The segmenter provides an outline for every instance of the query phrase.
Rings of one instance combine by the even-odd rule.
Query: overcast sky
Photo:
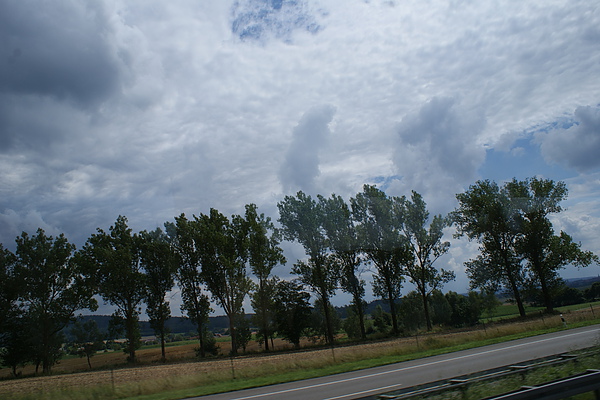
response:
[[[422,193],[432,213],[449,213],[456,205],[455,195],[480,179],[504,180],[536,176],[565,181],[570,192],[566,211],[554,217],[556,230],[564,229],[587,249],[600,254],[600,8],[597,1],[319,0],[160,1],[156,0],[54,1],[0,0],[0,242],[12,249],[16,235],[42,227],[50,235],[64,234],[80,247],[98,227],[107,230],[119,215],[126,215],[133,230],[154,229],[178,215],[206,213],[212,206],[227,215],[242,213],[245,203],[257,203],[259,210],[277,219],[277,201],[300,190],[313,194],[355,196],[365,183],[377,185],[391,195]],[[437,266],[455,270],[458,279],[446,287],[463,293],[468,287],[462,262],[476,253],[476,244],[453,240],[450,253]],[[287,244],[288,266],[275,269],[276,274],[285,277],[302,250]],[[599,275],[600,266],[581,271],[565,269],[564,277]]]

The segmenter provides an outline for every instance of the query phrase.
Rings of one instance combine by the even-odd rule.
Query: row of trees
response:
[[[521,181],[514,179],[501,186],[489,180],[476,182],[466,192],[456,195],[460,205],[451,215],[457,226],[457,236],[465,236],[479,243],[480,255],[466,263],[467,274],[473,287],[495,292],[502,287],[507,288],[517,303],[521,316],[526,316],[523,301],[523,291],[540,291],[547,312],[553,312],[553,298],[562,284],[558,271],[568,265],[583,267],[599,262],[598,257],[591,252],[582,250],[580,244],[573,241],[572,237],[563,231],[557,234],[549,218],[550,214],[562,211],[560,203],[567,197],[567,188],[563,182],[556,183],[551,180],[534,178]]]
[[[48,373],[58,357],[62,330],[80,309],[96,309],[95,294],[115,307],[113,330],[124,330],[129,361],[134,362],[136,349],[140,346],[139,319],[141,307],[145,303],[150,322],[162,341],[164,359],[165,321],[170,317],[170,306],[166,294],[178,283],[182,299],[182,312],[197,325],[202,357],[210,346],[210,335],[206,328],[212,300],[223,309],[229,319],[233,355],[246,340],[239,328],[245,325],[243,304],[249,293],[260,336],[267,350],[275,332],[297,345],[306,325],[309,296],[305,288],[314,294],[323,318],[323,333],[327,342],[333,343],[336,328],[331,298],[339,287],[350,295],[361,338],[365,339],[365,269],[371,270],[373,293],[387,302],[390,310],[391,333],[400,334],[398,302],[403,282],[412,282],[428,330],[432,329],[432,298],[455,274],[433,266],[449,249],[450,243],[442,240],[445,228],[456,222],[458,234],[479,242],[481,254],[466,264],[472,286],[493,293],[503,286],[511,289],[523,315],[521,292],[525,283],[539,287],[544,295],[548,311],[552,310],[552,289],[559,282],[557,270],[571,263],[582,267],[598,260],[594,254],[583,251],[566,233],[555,234],[547,215],[560,211],[560,203],[566,196],[565,184],[536,178],[520,182],[515,180],[500,187],[491,181],[480,181],[458,196],[459,206],[450,216],[431,216],[420,194],[413,192],[410,198],[389,196],[374,186],[365,185],[363,191],[347,202],[338,195],[312,197],[301,192],[284,198],[278,205],[280,229],[253,204],[246,206],[244,215],[226,216],[215,210],[189,218],[183,214],[153,231],[132,232],[125,217],[120,216],[107,232],[99,228],[78,252],[63,235],[53,239],[40,230],[33,237],[24,232],[17,240],[17,249],[14,254],[0,246],[0,346],[4,363],[14,367],[23,362],[33,362]],[[280,244],[283,239],[299,242],[304,248],[308,257],[294,264],[292,272],[298,276],[298,282],[283,281],[272,275],[273,267],[286,262]]]

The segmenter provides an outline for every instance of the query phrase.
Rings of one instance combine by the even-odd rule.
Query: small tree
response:
[[[252,333],[250,327],[250,321],[245,315],[243,310],[236,318],[235,324],[237,337],[236,338],[236,342],[237,350],[241,349],[246,353],[246,348],[248,344],[252,338]]]
[[[300,340],[304,335],[305,331],[310,327],[311,319],[310,294],[304,291],[302,285],[296,282],[284,281],[280,281],[277,286],[275,297],[275,321],[278,334],[286,340],[293,344],[296,348],[300,348]]]
[[[216,347],[209,342],[212,337],[207,330],[207,325],[209,321],[209,316],[212,311],[209,298],[203,291],[203,281],[200,269],[200,255],[195,243],[199,238],[198,225],[196,221],[190,221],[182,214],[176,218],[176,223],[166,223],[165,227],[170,240],[176,251],[178,264],[176,275],[182,298],[181,311],[187,318],[195,324],[199,340],[198,356],[204,357]]]
[[[273,298],[275,290],[276,280],[271,277],[271,271],[277,264],[285,264],[286,260],[280,247],[279,231],[275,229],[271,219],[258,212],[255,204],[246,205],[245,220],[248,232],[248,247],[249,265],[258,282],[252,295],[252,306],[255,312],[254,318],[259,328],[258,334],[265,343],[265,350],[269,351],[269,340],[274,332],[273,319]]]
[[[174,285],[174,277],[177,266],[177,258],[169,242],[166,234],[159,228],[154,231],[148,232],[144,231],[140,233],[140,256],[144,272],[145,284],[145,298],[147,306],[147,312],[151,326],[159,338],[161,346],[161,359],[164,363],[166,359],[165,341],[168,330],[166,326],[166,321],[171,317],[171,312],[169,303],[166,299],[166,293],[172,289]]]
[[[98,328],[96,321],[91,319],[81,323],[80,321],[76,321],[72,327],[70,332],[74,339],[74,344],[77,348],[77,354],[81,357],[86,357],[89,368],[92,369],[91,358],[95,355],[97,351],[101,349],[103,345],[103,338],[104,336]]]
[[[90,284],[81,267],[71,260],[76,246],[69,243],[65,236],[61,234],[56,239],[46,235],[42,229],[38,229],[37,234],[30,237],[25,231],[17,240],[15,276],[21,283],[22,289],[19,299],[24,310],[24,321],[31,326],[29,330],[34,360],[39,366],[41,362],[44,373],[50,373],[52,367],[62,355],[61,346],[63,339],[61,331],[74,319],[76,310],[88,308],[92,310],[96,310],[97,304],[93,298]]]

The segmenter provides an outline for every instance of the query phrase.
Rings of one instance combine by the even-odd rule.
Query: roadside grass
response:
[[[103,400],[122,399],[159,400],[176,399],[242,389],[333,374],[415,359],[522,338],[565,329],[559,316],[547,316],[543,318],[520,320],[509,323],[488,323],[475,330],[432,333],[384,341],[315,349],[291,353],[275,353],[268,355],[242,356],[230,359],[125,368],[112,371],[94,371],[83,374],[73,374],[15,380],[23,386],[10,392],[4,392],[0,381],[0,397],[18,400],[30,400],[42,398],[51,400],[66,399],[92,399]],[[600,323],[592,309],[581,311],[561,309],[567,320],[570,328]],[[43,383],[34,390],[31,386],[39,379]],[[70,382],[69,377],[80,383]]]

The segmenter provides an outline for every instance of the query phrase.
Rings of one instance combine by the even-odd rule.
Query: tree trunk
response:
[[[519,310],[519,313],[521,317],[525,317],[526,313],[524,307],[520,294],[518,287],[513,277],[509,274],[508,275],[508,279]]]
[[[205,358],[206,354],[205,355],[204,336],[203,324],[201,323],[200,322],[197,326],[197,328],[199,340],[200,354],[202,358]]]
[[[392,332],[395,336],[399,335],[399,329],[396,310],[395,304],[395,300],[394,296],[393,291],[388,281],[388,302],[390,307],[390,311],[392,320]]]
[[[554,311],[552,298],[547,282],[542,275],[541,271],[541,268],[536,268],[536,272],[538,276],[538,278],[540,282],[542,294],[547,313],[551,313]]]
[[[136,356],[135,352],[136,348],[136,342],[135,325],[137,322],[134,317],[135,313],[135,310],[130,309],[127,314],[126,323],[126,332],[128,344],[128,352],[129,354],[127,360],[130,363],[136,363]]]
[[[229,315],[229,326],[231,341],[231,355],[236,357],[237,353],[237,344],[235,326],[235,315]]]
[[[321,294],[321,298],[323,306],[326,326],[326,340],[328,344],[334,344],[334,335],[332,326],[331,322],[330,305],[328,297],[326,294]]]
[[[161,342],[161,362],[166,362],[166,356],[165,341],[165,337],[164,328],[162,332],[161,330],[160,338]]]
[[[366,332],[364,320],[364,311],[362,306],[362,302],[360,296],[355,296],[354,299],[354,303],[359,320],[360,329],[361,333],[361,339],[366,340]]]
[[[427,331],[432,331],[433,327],[432,326],[431,319],[429,313],[428,301],[426,291],[422,289],[420,289],[424,310],[424,316],[426,321]]]

